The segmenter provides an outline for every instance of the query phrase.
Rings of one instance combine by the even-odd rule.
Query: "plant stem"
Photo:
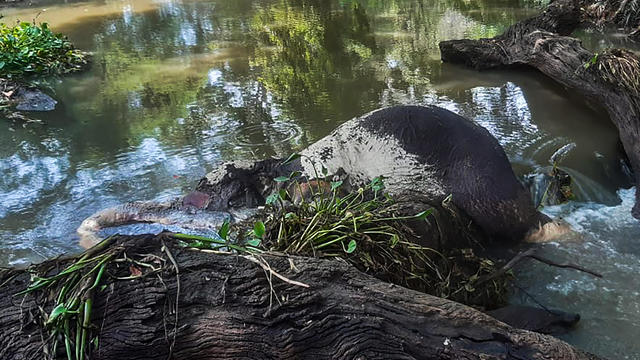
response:
[[[87,337],[88,330],[91,324],[90,320],[92,307],[92,298],[87,298],[84,303],[84,317],[83,315],[84,320],[82,326],[82,334],[80,346],[80,356],[77,360],[84,360],[85,352],[85,348]]]

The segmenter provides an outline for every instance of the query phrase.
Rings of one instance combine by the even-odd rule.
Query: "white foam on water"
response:
[[[631,212],[635,199],[635,188],[618,190],[617,194],[621,200],[619,204],[611,206],[590,202],[571,202],[563,205],[547,207],[543,211],[554,218],[562,217],[577,232],[569,240],[543,245],[541,251],[543,256],[559,262],[568,261],[602,274],[601,279],[573,270],[556,268],[533,262],[522,266],[518,275],[518,281],[536,300],[549,307],[580,313],[582,319],[577,328],[561,337],[582,349],[599,353],[613,359],[640,359],[640,343],[627,341],[629,334],[640,334],[640,304],[638,300],[640,282],[640,222],[632,217]],[[519,301],[532,303],[531,299],[521,294]]]
[[[545,213],[553,217],[561,217],[571,225],[573,229],[581,233],[587,233],[597,239],[604,240],[610,240],[614,234],[623,236],[632,237],[640,241],[640,223],[631,214],[631,210],[634,204],[635,198],[635,188],[618,190],[617,194],[621,201],[619,205],[609,206],[593,202],[581,203],[571,202],[567,204],[555,206],[550,206],[543,209]]]

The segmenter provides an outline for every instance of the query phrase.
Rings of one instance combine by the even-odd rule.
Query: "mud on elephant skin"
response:
[[[564,228],[556,226],[548,227],[552,220],[536,211],[528,191],[518,181],[503,150],[497,141],[487,130],[460,116],[439,107],[398,106],[378,110],[346,122],[330,134],[301,152],[302,157],[285,165],[278,159],[270,159],[254,162],[231,162],[223,164],[200,181],[196,188],[197,193],[161,206],[178,211],[194,204],[210,211],[231,211],[263,205],[266,197],[282,186],[272,179],[299,170],[307,180],[316,179],[319,167],[324,166],[330,174],[339,174],[353,190],[379,176],[384,176],[387,191],[399,199],[435,209],[440,219],[420,232],[432,233],[427,237],[429,245],[440,244],[446,239],[463,238],[477,238],[476,226],[491,238],[515,242],[535,234],[538,239],[550,237]],[[123,218],[130,221],[136,217],[108,213],[113,221]],[[98,227],[110,226],[105,216],[99,226],[85,227],[94,233]],[[145,221],[153,221],[152,216],[147,216]],[[412,207],[404,205],[405,211]]]
[[[274,182],[274,178],[288,175],[292,172],[301,168],[296,164],[283,165],[281,159],[267,159],[255,162],[245,161],[236,161],[224,163],[206,175],[197,185],[196,191],[208,194],[211,199],[206,208],[210,210],[216,210],[246,208],[251,208],[264,205],[266,197],[272,193],[279,184]]]

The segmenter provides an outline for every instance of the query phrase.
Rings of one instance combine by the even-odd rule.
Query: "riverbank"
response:
[[[5,116],[12,119],[29,119],[22,112],[36,111],[41,112],[54,110],[57,102],[35,85],[36,81],[47,77],[56,76],[82,71],[87,68],[89,61],[89,55],[82,51],[75,49],[72,43],[68,41],[64,35],[51,31],[46,23],[37,24],[23,22],[13,25],[0,24],[0,108],[5,112]]]

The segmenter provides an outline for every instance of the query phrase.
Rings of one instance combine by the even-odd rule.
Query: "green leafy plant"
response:
[[[26,22],[22,22],[14,26],[9,26],[0,23],[0,76],[11,77],[22,77],[30,75],[36,75],[61,74],[80,70],[87,62],[86,54],[76,49],[63,35],[52,32],[46,23],[38,25]]]
[[[322,256],[338,256],[353,253],[357,246],[358,242],[381,237],[394,241],[402,236],[393,222],[412,219],[424,219],[431,211],[427,211],[411,216],[395,216],[383,210],[394,202],[390,196],[378,196],[384,186],[381,178],[376,178],[369,184],[351,193],[341,195],[342,181],[318,181],[302,183],[295,179],[294,174],[287,179],[292,179],[288,187],[273,194],[268,198],[269,214],[267,221],[271,249],[294,254],[309,255],[322,251]],[[284,206],[285,202],[290,204],[295,196],[301,200],[292,206]]]
[[[385,192],[384,177],[376,177],[370,183],[356,189],[346,189],[343,181],[332,179],[324,167],[318,168],[312,163],[316,179],[305,179],[299,172],[273,179],[283,187],[267,198],[265,226],[266,232],[262,245],[264,251],[274,251],[297,255],[321,257],[341,257],[363,271],[374,275],[383,280],[435,295],[469,304],[492,307],[505,301],[509,275],[501,276],[479,285],[478,280],[496,270],[495,265],[492,261],[475,255],[471,249],[452,249],[445,252],[419,245],[419,238],[413,230],[432,215],[432,208],[415,214],[397,214],[394,198]],[[286,163],[300,156],[292,155]]]

